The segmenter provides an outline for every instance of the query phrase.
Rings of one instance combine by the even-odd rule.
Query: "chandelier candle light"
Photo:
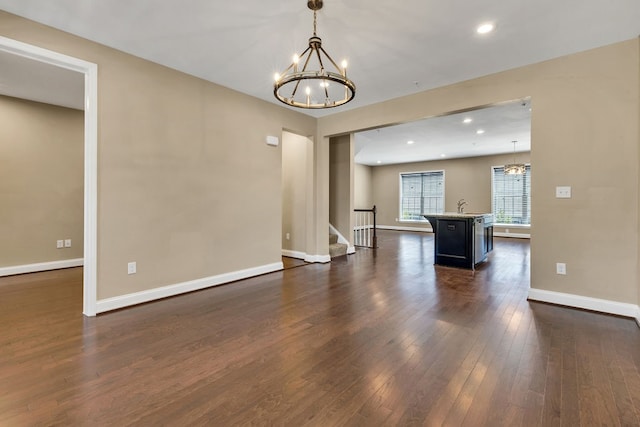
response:
[[[525,173],[526,165],[522,163],[515,163],[515,145],[517,141],[512,141],[512,142],[514,146],[514,163],[505,165],[504,168],[504,174],[507,175],[522,175]]]
[[[274,94],[278,100],[288,105],[301,108],[312,109],[332,108],[345,104],[354,98],[356,89],[355,84],[348,78],[346,73],[347,63],[343,61],[340,68],[323,48],[321,39],[316,35],[317,19],[317,11],[323,7],[323,0],[308,0],[307,5],[313,12],[314,16],[313,27],[313,35],[309,40],[309,45],[301,55],[295,55],[292,63],[283,73],[275,75]],[[325,65],[329,67],[333,65],[333,71],[325,69]],[[299,65],[302,60],[302,69],[299,69]]]

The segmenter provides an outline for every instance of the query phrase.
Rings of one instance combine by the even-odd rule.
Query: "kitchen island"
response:
[[[430,222],[434,232],[434,264],[471,269],[475,269],[476,265],[487,260],[488,253],[493,250],[493,215],[484,213],[445,213],[441,214],[424,214],[423,216]]]

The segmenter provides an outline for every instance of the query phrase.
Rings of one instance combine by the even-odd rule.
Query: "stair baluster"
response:
[[[354,209],[355,218],[354,219],[354,246],[359,247],[377,248],[376,221],[377,207],[374,205],[372,209]]]

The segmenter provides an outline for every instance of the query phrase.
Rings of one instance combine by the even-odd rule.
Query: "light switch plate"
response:
[[[565,275],[567,274],[566,267],[566,263],[556,263],[556,273],[560,275]]]
[[[71,239],[65,239],[64,243],[64,247],[67,248],[71,247],[71,243],[72,243]]]
[[[137,266],[136,262],[129,262],[128,265],[128,273],[129,275],[134,274],[137,272]]]
[[[569,186],[557,186],[556,189],[556,198],[571,198],[571,187]]]
[[[56,248],[63,248],[64,246],[64,241],[62,240],[57,240],[56,243]]]

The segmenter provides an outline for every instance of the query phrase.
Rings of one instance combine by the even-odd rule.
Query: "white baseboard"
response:
[[[431,226],[425,227],[414,227],[396,226],[378,225],[377,228],[380,229],[390,230],[403,231],[408,231],[429,232],[433,233],[433,230]]]
[[[312,263],[326,263],[331,261],[330,255],[309,255],[303,252],[286,250],[282,249],[282,255],[288,257],[304,260],[305,262]],[[355,248],[350,247],[347,253],[355,253]],[[351,248],[354,252],[348,252]]]
[[[353,254],[357,251],[356,250],[354,246],[348,246],[347,252],[348,256],[349,254]]]
[[[556,292],[552,291],[536,289],[529,289],[528,300],[551,303],[570,307],[590,310],[610,314],[634,318],[640,327],[640,307],[637,305],[576,295]]]
[[[305,259],[304,260],[305,262],[316,263],[327,263],[331,261],[331,259],[330,255],[306,255]]]
[[[247,278],[276,271],[283,270],[283,262],[278,262],[261,266],[204,278],[148,290],[115,297],[99,300],[96,302],[96,313],[101,313],[122,308],[152,301],[185,293],[199,290]]]
[[[282,249],[282,256],[304,260],[306,258],[307,254],[304,252]]]
[[[73,259],[49,262],[39,263],[6,267],[0,267],[0,277],[21,274],[29,273],[52,270],[83,266],[84,262],[84,258],[76,258],[78,259]]]
[[[531,235],[530,234],[522,233],[516,233],[496,232],[494,230],[493,236],[496,237],[517,238],[530,239]]]

